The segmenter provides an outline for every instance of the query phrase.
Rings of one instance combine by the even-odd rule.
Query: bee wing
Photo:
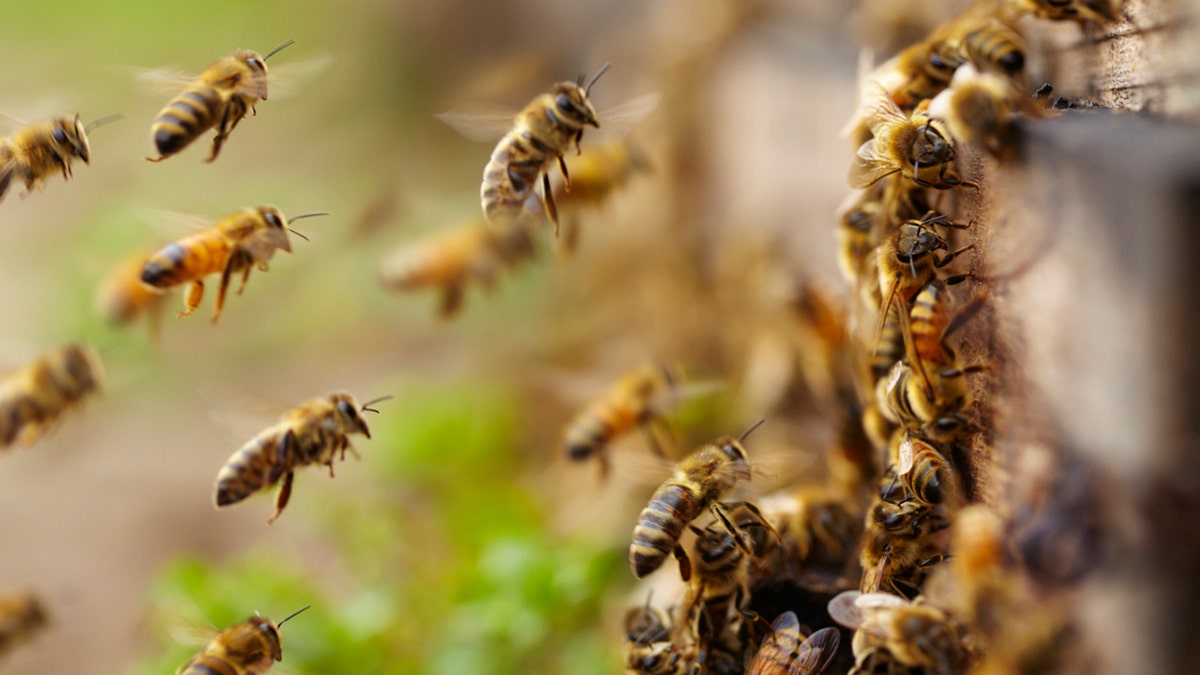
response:
[[[901,111],[884,85],[872,79],[864,84],[861,93],[868,123],[873,133],[887,124],[904,124],[908,122],[908,117]]]
[[[635,97],[609,108],[603,109],[597,112],[597,117],[603,137],[612,134],[624,135],[656,109],[661,101],[662,97],[660,93],[654,92]]]
[[[495,142],[512,129],[518,111],[497,106],[489,107],[478,105],[470,105],[460,109],[451,109],[433,116],[451,127],[466,139],[479,142]]]
[[[860,608],[873,610],[880,609],[887,609],[908,607],[912,602],[899,596],[888,593],[875,592],[871,593],[859,594],[855,599],[855,605]]]
[[[175,67],[165,66],[156,68],[132,68],[133,75],[141,87],[149,92],[167,94],[177,94],[190,85],[197,79],[198,75]]]
[[[912,438],[909,433],[904,433],[903,437],[899,446],[897,464],[897,475],[904,475],[910,472],[914,465],[915,461],[914,447]]]
[[[887,158],[878,154],[875,148],[877,139],[872,139],[863,143],[858,150],[850,168],[848,179],[851,186],[855,188],[865,188],[870,186],[887,176],[900,170],[900,167]]]
[[[812,633],[801,645],[788,669],[788,675],[819,675],[827,669],[836,655],[840,642],[840,631],[834,627],[828,627]]]
[[[212,226],[216,222],[209,218],[195,214],[159,209],[142,208],[135,211],[138,218],[149,225],[161,234],[163,238],[173,240]]]
[[[328,68],[333,62],[333,57],[327,54],[297,61],[289,61],[281,65],[270,68],[267,75],[270,99],[272,100],[289,98],[304,90],[317,76]]]
[[[282,420],[285,414],[295,406],[259,397],[240,391],[215,390],[200,388],[199,393],[200,397],[209,403],[208,417],[227,431],[240,442],[252,438]]]
[[[865,622],[866,614],[856,601],[863,595],[859,592],[851,590],[840,593],[829,601],[827,605],[827,610],[831,618],[840,624],[853,630],[858,628]]]
[[[203,647],[219,634],[220,630],[209,622],[195,617],[199,614],[199,608],[193,606],[186,611],[159,610],[155,613],[159,615],[156,622],[172,642],[185,646],[196,647]]]

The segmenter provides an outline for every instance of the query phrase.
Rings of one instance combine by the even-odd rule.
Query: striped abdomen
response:
[[[925,446],[926,451],[918,454],[914,466],[902,476],[902,481],[911,494],[920,501],[926,504],[938,504],[945,500],[945,493],[938,473],[949,471],[949,466],[941,456],[929,446]]]
[[[875,348],[869,359],[871,371],[876,380],[885,377],[895,364],[905,357],[905,347],[898,314],[900,307],[898,303],[892,305],[888,310],[888,315]]]
[[[539,178],[547,166],[561,154],[549,145],[540,140],[531,132],[519,127],[506,135],[495,148],[484,171],[481,187],[481,199],[484,212],[490,223],[520,218],[523,210],[529,209],[536,213],[541,200],[530,202],[536,198],[535,189]]]
[[[642,512],[634,531],[629,553],[631,568],[637,578],[642,578],[660,567],[677,543],[685,526],[697,517],[705,506],[691,488],[674,481],[668,481],[656,491],[646,508]]]
[[[642,421],[643,414],[625,401],[609,398],[596,403],[575,418],[565,432],[564,448],[571,459],[579,461],[603,450],[606,445],[633,428]]]
[[[917,295],[911,310],[910,332],[915,350],[923,364],[946,362],[952,356],[944,350],[942,343],[942,335],[949,321],[948,310],[947,286],[940,280],[935,279],[924,287]]]
[[[242,500],[257,492],[273,485],[296,464],[297,451],[295,438],[290,429],[277,426],[267,430],[244,445],[230,457],[217,476],[214,494],[214,502],[219,508]]]
[[[201,134],[215,125],[219,120],[226,104],[226,100],[215,88],[203,83],[197,83],[171,101],[161,110],[152,127],[152,138],[159,153],[164,157],[179,152],[192,142]]]
[[[184,666],[179,675],[243,675],[244,671],[224,660],[207,654],[203,654],[194,658]]]
[[[1010,75],[1018,74],[1023,70],[1025,63],[1024,49],[1019,34],[1000,22],[992,22],[969,33],[963,41],[962,50],[966,57],[981,70],[988,70],[992,65]]]
[[[144,265],[140,277],[142,282],[158,288],[166,288],[179,284],[198,280],[210,274],[221,272],[227,264],[231,249],[225,238],[217,230],[207,230],[192,235],[172,244],[166,246],[151,257]]]

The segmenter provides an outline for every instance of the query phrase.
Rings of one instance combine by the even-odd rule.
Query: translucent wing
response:
[[[662,95],[656,92],[641,95],[623,102],[615,106],[597,111],[597,117],[601,129],[614,133],[626,132],[645,118],[657,108],[661,101]]]
[[[904,475],[910,472],[914,465],[915,461],[915,457],[913,441],[910,434],[905,433],[899,447],[897,465],[897,475]]]
[[[143,88],[150,92],[166,94],[177,94],[197,80],[198,74],[170,66],[151,69],[141,68],[133,68],[134,77]]]
[[[827,669],[836,655],[840,642],[840,633],[838,629],[833,627],[827,627],[813,633],[802,643],[787,671],[789,675],[819,675]]]
[[[876,81],[870,81],[864,84],[862,91],[863,103],[866,113],[866,120],[872,131],[876,133],[886,125],[903,124],[908,123],[908,118],[899,108],[883,85]]]
[[[135,211],[137,217],[157,231],[165,238],[175,240],[211,226],[216,222],[209,218],[195,214],[160,209],[140,208]]]
[[[857,600],[863,595],[857,591],[844,591],[830,600],[827,606],[827,610],[831,618],[840,624],[851,629],[858,629],[863,623],[866,617],[862,607],[858,605]]]
[[[860,608],[869,610],[899,608],[903,608],[911,605],[910,601],[902,597],[888,593],[868,593],[864,594],[859,594],[855,599],[855,605]]]
[[[333,63],[333,57],[329,55],[323,55],[296,61],[289,61],[277,66],[270,66],[267,75],[270,96],[270,100],[285,99],[293,96],[302,91]]]
[[[850,168],[848,179],[851,186],[855,188],[866,188],[887,176],[897,172],[901,167],[876,151],[877,139],[872,139],[863,143],[858,150]]]
[[[497,106],[491,107],[476,105],[470,105],[463,108],[454,108],[434,116],[452,128],[465,138],[479,142],[494,142],[498,140],[512,128],[518,111]]]

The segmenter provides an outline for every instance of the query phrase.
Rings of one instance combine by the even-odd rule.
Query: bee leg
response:
[[[189,285],[185,295],[185,310],[177,314],[177,318],[191,315],[199,305],[203,297],[204,291],[204,285],[202,280],[195,280]]]
[[[959,255],[973,248],[974,244],[972,243],[946,254],[943,258],[935,261],[935,266],[939,269],[947,265]]]
[[[232,273],[239,260],[239,255],[235,252],[230,257],[222,273],[214,309],[214,314],[212,319],[212,323],[216,323],[222,311]],[[249,271],[247,268],[247,277]]]
[[[445,286],[443,290],[442,300],[439,309],[439,316],[444,319],[448,319],[454,316],[458,312],[461,307],[464,294],[462,285],[456,283]]]
[[[236,120],[242,115],[234,112],[236,105],[232,102],[227,106],[218,125],[217,132],[214,138],[210,155],[205,161],[211,163],[216,159],[229,133],[236,124]],[[244,114],[244,110],[238,112]],[[231,123],[231,117],[235,120]]]
[[[559,167],[564,179],[564,191],[568,193],[570,192],[570,181],[567,166],[562,155],[558,155],[558,161]]]
[[[243,272],[241,282],[237,291],[237,295],[241,296],[248,281],[250,275],[253,268],[252,266],[247,266]]]
[[[275,511],[271,518],[266,522],[271,525],[282,513],[290,498],[294,476],[294,472],[288,471],[283,477],[281,484],[276,496],[275,505]]]
[[[605,483],[607,480],[611,469],[609,460],[606,452],[602,451],[596,454],[598,466],[599,466],[599,478],[601,483]]]
[[[555,237],[557,238],[559,234],[559,223],[556,205],[552,193],[548,174],[543,174],[543,187],[544,201],[548,215],[555,226]]]
[[[692,568],[689,557],[681,545],[677,543],[674,547],[673,554],[678,562],[681,578],[685,583],[691,579]]]

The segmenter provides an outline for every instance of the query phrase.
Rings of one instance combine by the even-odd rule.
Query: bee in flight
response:
[[[0,200],[4,196],[13,180],[18,179],[24,183],[25,189],[21,194],[22,199],[35,189],[42,190],[49,175],[60,171],[66,181],[72,177],[71,164],[77,158],[90,165],[91,150],[87,134],[97,127],[122,118],[122,114],[113,114],[84,125],[77,114],[74,118],[63,116],[25,126],[10,136],[0,140]]]
[[[599,128],[599,120],[588,98],[591,88],[610,65],[604,65],[584,88],[582,74],[576,82],[561,82],[554,85],[549,92],[538,96],[517,115],[512,128],[497,144],[484,170],[481,191],[482,208],[489,222],[517,219],[538,200],[535,190],[539,175],[542,179],[544,208],[558,232],[557,212],[550,184],[548,169],[557,162],[569,187],[569,175],[563,156],[573,145],[578,149],[586,125]]]
[[[295,42],[289,39],[263,56],[253,50],[242,50],[216,61],[201,73],[188,87],[161,110],[152,126],[150,135],[160,156],[146,160],[158,162],[181,151],[209,129],[216,126],[217,130],[208,162],[215,160],[228,136],[249,110],[255,113],[256,102],[268,99],[267,67],[265,60]]]
[[[261,675],[267,673],[274,664],[282,660],[282,645],[280,627],[287,621],[309,608],[305,606],[276,623],[255,613],[245,621],[230,626],[213,638],[204,649],[193,657],[179,670],[178,675]]]
[[[0,596],[0,656],[7,653],[30,639],[49,624],[48,615],[40,599],[30,592],[10,592]]]
[[[267,428],[236,451],[219,471],[214,488],[214,503],[217,509],[238,502],[259,491],[272,487],[283,478],[276,496],[275,511],[268,523],[273,523],[281,514],[289,501],[295,469],[307,465],[323,465],[328,467],[332,478],[335,455],[344,460],[346,449],[356,454],[349,441],[348,435],[358,433],[370,438],[369,427],[360,412],[379,412],[369,406],[392,397],[375,399],[360,406],[354,397],[346,393],[334,393],[312,399],[287,412],[277,424]]]
[[[99,391],[103,381],[103,369],[98,356],[90,346],[73,344],[44,355],[29,365],[0,381],[0,449],[7,448],[15,442],[23,446],[30,445],[56,424],[63,415],[87,397]]]
[[[678,463],[673,476],[660,485],[641,514],[635,527],[629,552],[629,560],[635,576],[640,579],[659,568],[671,553],[679,559],[682,575],[690,576],[686,553],[678,543],[684,528],[708,508],[732,532],[734,527],[725,514],[725,508],[743,505],[765,524],[770,526],[755,506],[747,502],[723,505],[718,502],[741,481],[751,478],[751,471],[742,442],[762,421],[751,427],[738,439],[726,437],[704,446]],[[748,549],[743,552],[752,555]]]
[[[771,623],[771,632],[763,640],[750,666],[749,675],[820,675],[829,667],[837,653],[840,641],[838,628],[829,627],[818,630],[805,638],[801,632],[800,622],[794,612],[786,611]]]
[[[405,246],[384,261],[380,268],[379,283],[387,289],[412,290],[429,287],[441,287],[443,298],[438,312],[443,319],[456,315],[462,304],[466,286],[472,280],[478,281],[488,292],[494,287],[497,276],[503,271],[516,267],[522,260],[535,256],[536,250],[531,230],[526,223],[515,222],[492,228],[483,218],[477,216],[472,221],[446,231],[438,232],[425,239]]]
[[[204,288],[203,277],[220,272],[221,278],[212,321],[216,322],[222,311],[227,290],[232,274],[242,272],[242,281],[237,293],[241,294],[254,267],[266,272],[270,258],[278,248],[290,253],[291,249],[288,233],[293,231],[281,212],[272,206],[242,209],[220,220],[215,225],[168,245],[149,258],[141,270],[141,281],[155,288],[164,289],[185,283],[189,284],[185,297],[185,310],[177,316],[191,315],[203,298]],[[310,213],[294,217],[290,221],[321,215],[328,213]]]

